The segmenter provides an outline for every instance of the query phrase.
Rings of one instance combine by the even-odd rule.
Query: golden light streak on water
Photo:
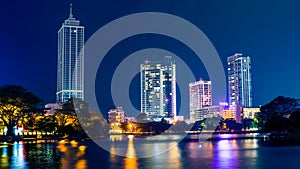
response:
[[[85,152],[87,146],[82,145],[78,147],[78,150],[84,152]]]
[[[64,153],[69,149],[63,144],[59,144],[57,147],[59,150],[60,151]]]
[[[87,161],[85,159],[81,159],[77,161],[75,167],[75,169],[86,169],[87,167]]]
[[[78,142],[74,140],[73,139],[70,143],[72,147],[77,147],[78,146]]]
[[[172,164],[167,167],[168,168],[172,169],[173,168],[182,168],[181,160],[181,156],[180,151],[178,147],[179,146],[175,146],[172,144],[168,145],[170,146],[170,152],[169,150],[168,155],[169,159],[172,159]]]
[[[133,141],[134,136],[132,135],[128,135],[128,146],[126,154],[126,158],[123,160],[125,160],[124,164],[125,162],[125,169],[133,169],[137,168],[138,164],[137,166],[137,161],[136,154]]]

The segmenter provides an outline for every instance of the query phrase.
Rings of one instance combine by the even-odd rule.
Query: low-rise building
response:
[[[244,118],[250,119],[254,119],[256,113],[260,112],[260,108],[243,108],[243,118],[246,119]]]
[[[225,119],[234,119],[237,123],[241,123],[241,122],[243,118],[243,113],[242,115],[243,110],[243,107],[239,105],[230,105],[229,107],[224,109],[222,114],[221,116]]]
[[[58,103],[49,103],[45,105],[45,114],[47,115],[51,115],[55,114],[56,110],[61,109],[62,108],[62,104]]]
[[[122,107],[118,107],[115,109],[110,109],[108,113],[108,120],[109,124],[116,123],[124,123],[125,119],[124,121],[124,112]]]
[[[135,122],[135,118],[133,117],[124,117],[124,121],[127,123],[131,123]]]
[[[174,119],[174,121],[184,121],[184,116],[175,116]]]
[[[194,120],[197,121],[202,120],[206,118],[208,118],[217,117],[223,113],[223,106],[215,105],[211,105],[213,106],[205,106],[198,109],[193,110],[194,112]]]

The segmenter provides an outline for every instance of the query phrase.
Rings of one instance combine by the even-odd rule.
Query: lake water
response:
[[[226,139],[215,141],[208,141],[200,143],[196,141],[184,142],[178,144],[172,141],[162,141],[162,143],[156,143],[146,142],[142,144],[137,144],[138,138],[133,138],[129,139],[116,137],[111,140],[113,143],[109,152],[101,148],[92,141],[83,142],[79,143],[75,142],[47,142],[29,143],[31,142],[0,143],[0,168],[44,168],[48,169],[55,168],[70,169],[77,168],[75,169],[120,168],[130,169],[135,168],[149,169],[158,168],[193,168],[197,169],[199,168],[208,169],[212,168],[229,169],[251,169],[255,168],[260,169],[299,169],[300,151],[300,146],[280,146],[274,147],[265,145],[262,140],[254,139],[248,139],[230,140]],[[143,158],[138,158],[140,150],[155,153],[153,154],[147,154],[151,157]],[[127,157],[115,155],[124,150]],[[160,151],[165,148],[167,151]]]

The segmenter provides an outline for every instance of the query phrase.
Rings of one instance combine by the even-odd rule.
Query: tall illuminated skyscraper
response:
[[[155,62],[146,60],[144,64],[141,64],[140,68],[141,78],[141,113],[146,113],[150,119],[167,117],[168,118],[174,118],[176,115],[176,66],[174,62],[170,56],[166,56],[162,62]]]
[[[202,108],[205,106],[211,106],[212,104],[212,96],[211,85],[211,81],[205,81],[200,78],[200,80],[195,82],[189,83],[189,95],[190,101],[190,120],[193,122],[200,119],[197,119],[196,117],[197,115],[201,108]]]
[[[244,107],[252,107],[252,96],[251,75],[251,61],[250,56],[244,56],[240,53],[237,53],[227,58],[228,68],[228,74],[229,100],[229,104],[232,105],[240,105]]]
[[[58,31],[58,49],[57,72],[57,89],[56,96],[57,102],[66,102],[69,98],[74,97],[78,98],[83,99],[84,95],[84,51],[84,26],[80,26],[80,21],[74,18],[72,12],[72,3],[70,6],[70,13],[68,18],[64,22],[61,27]]]

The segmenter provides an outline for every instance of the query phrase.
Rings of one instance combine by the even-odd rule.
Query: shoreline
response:
[[[300,146],[300,135],[278,134],[271,133],[255,132],[212,132],[214,133],[207,132],[203,132],[199,134],[193,133],[165,133],[153,135],[154,134],[133,134],[129,133],[119,134],[111,134],[110,136],[128,137],[130,135],[134,136],[136,139],[141,138],[160,136],[164,136],[172,138],[172,136],[181,136],[183,137],[177,140],[181,143],[196,142],[209,141],[232,140],[247,140],[251,139],[262,140],[265,145],[276,146]],[[28,137],[23,138],[20,136],[10,137],[4,136],[0,136],[0,144],[5,143],[25,142],[26,143],[58,143],[62,142],[67,143],[72,141],[79,142],[94,141],[89,138],[69,137],[44,137],[40,138],[32,137],[28,138]]]
[[[92,140],[89,138],[77,138],[69,137],[71,138],[57,137],[53,137],[39,138],[33,137],[27,138],[29,137],[23,138],[20,136],[11,137],[7,136],[0,136],[0,143],[7,142],[22,142],[20,141],[26,142],[30,142],[45,141],[58,142],[64,140],[71,140],[69,141],[74,140],[79,142],[83,142],[85,141]]]
[[[162,136],[181,136],[185,137],[179,142],[184,142],[205,141],[211,141],[226,140],[230,140],[251,139],[266,139],[268,134],[264,133],[231,133],[225,132],[227,133],[202,133],[202,135],[198,134],[190,134],[184,133],[180,134],[180,133],[175,134],[165,133],[155,135],[149,134],[148,135],[142,134],[132,134],[128,133],[124,134],[111,134],[111,136],[125,136],[132,135],[137,138],[140,138],[157,136],[161,135]],[[23,138],[19,136],[18,136],[14,138],[11,137],[7,138],[7,136],[0,136],[0,143],[9,142],[48,142],[46,141],[53,142],[57,142],[57,143],[63,140],[70,141],[75,140],[73,141],[82,142],[89,141],[92,139],[88,138],[80,138],[72,137],[68,138],[58,137],[36,138],[35,137],[29,138]],[[207,136],[207,135],[211,135],[212,136]],[[203,138],[200,137],[203,136]]]

